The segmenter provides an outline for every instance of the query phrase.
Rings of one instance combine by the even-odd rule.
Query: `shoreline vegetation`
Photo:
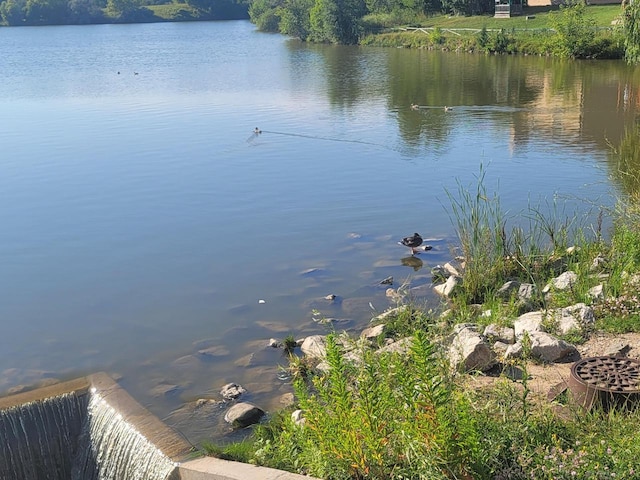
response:
[[[153,0],[0,0],[0,26],[14,26],[173,22],[248,19],[262,31],[279,33],[308,42],[408,48],[420,48],[493,54],[513,54],[595,59],[624,59],[634,64],[640,57],[640,28],[637,24],[639,5],[587,5],[582,1],[569,0],[565,5],[541,7],[523,7],[523,15],[506,18],[495,18],[492,11],[493,3],[485,0],[427,0],[410,5],[405,2],[396,3],[392,0],[344,0],[339,4],[334,0],[187,0],[183,3]]]
[[[617,351],[599,355],[640,357],[640,194],[631,192],[613,206],[579,215],[566,215],[559,206],[530,207],[527,212],[505,214],[497,193],[487,190],[482,165],[475,185],[458,185],[458,191],[448,192],[452,222],[458,234],[459,244],[452,247],[452,266],[432,269],[434,288],[440,292],[440,305],[417,305],[412,301],[409,284],[396,288],[397,307],[371,320],[371,326],[354,338],[338,330],[318,337],[312,349],[290,345],[287,371],[295,391],[295,403],[255,426],[245,441],[226,445],[203,444],[202,450],[209,455],[291,471],[327,479],[634,479],[640,477],[639,459],[640,403],[610,408],[598,404],[588,409],[573,396],[570,389],[548,396],[560,378],[592,340],[610,337]],[[473,354],[463,361],[456,351],[465,349],[458,338],[468,335],[490,346],[487,358]],[[563,352],[546,359],[540,348],[540,338],[555,336]],[[579,312],[577,321],[567,327],[565,312]],[[628,150],[620,150],[620,166],[629,165]],[[545,375],[551,379],[543,390],[536,386]],[[634,346],[619,343],[633,334]],[[447,291],[444,286],[455,276],[455,287]],[[612,224],[610,231],[603,231],[608,218]],[[537,325],[529,323],[537,315]]]

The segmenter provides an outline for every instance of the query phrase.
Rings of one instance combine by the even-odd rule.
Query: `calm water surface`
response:
[[[183,407],[198,398],[216,398],[223,383],[236,380],[249,390],[248,399],[272,410],[289,387],[278,380],[278,365],[286,363],[277,351],[263,348],[269,338],[325,332],[311,317],[312,308],[343,321],[338,328],[358,329],[372,317],[369,301],[379,312],[390,305],[378,281],[388,276],[428,284],[430,267],[448,260],[455,237],[447,209],[447,191],[456,192],[458,184],[473,185],[483,164],[489,189],[500,193],[503,206],[515,214],[531,203],[562,201],[560,207],[581,217],[619,192],[607,143],[616,144],[637,113],[638,74],[619,62],[561,62],[547,59],[495,57],[406,50],[304,45],[280,36],[258,33],[250,23],[241,21],[211,23],[0,28],[0,337],[0,391],[54,379],[65,379],[100,370],[110,373],[142,403],[194,441],[228,435],[218,413],[197,419]],[[421,257],[422,269],[402,264],[407,252],[395,242],[415,230],[430,238],[434,249]],[[331,305],[321,297],[337,293],[339,301]]]

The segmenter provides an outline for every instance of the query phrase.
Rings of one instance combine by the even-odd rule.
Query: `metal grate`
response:
[[[640,401],[640,361],[632,358],[609,356],[592,357],[576,362],[572,367],[568,385],[576,402],[588,410],[599,404],[607,412],[610,408],[628,409],[635,409]]]
[[[640,361],[628,358],[614,357],[592,357],[576,363],[573,367],[571,373],[579,379],[587,384],[600,390],[609,392],[632,393],[636,393],[640,392]]]

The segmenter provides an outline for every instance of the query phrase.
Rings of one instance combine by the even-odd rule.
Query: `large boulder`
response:
[[[224,417],[225,421],[237,428],[243,428],[253,424],[258,423],[265,413],[262,409],[248,402],[242,402],[234,405],[227,411]]]
[[[531,344],[531,356],[536,358],[546,363],[550,363],[567,360],[577,353],[576,347],[548,333],[540,331],[528,332]],[[520,340],[514,344],[509,346],[505,354],[505,359],[520,358],[523,353],[523,348]]]
[[[458,370],[468,371],[477,370],[486,371],[496,364],[495,354],[483,336],[471,328],[462,328],[455,336],[449,348],[448,354],[450,363],[452,367]]]
[[[543,331],[544,329],[542,325],[544,319],[543,316],[543,312],[539,311],[525,313],[518,317],[514,322],[514,331],[517,340],[526,332],[530,333],[532,332]]]

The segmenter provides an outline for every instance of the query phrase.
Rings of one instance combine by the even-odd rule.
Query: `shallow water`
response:
[[[549,207],[558,200],[560,210],[582,218],[620,193],[609,153],[636,115],[639,80],[633,70],[618,62],[565,62],[536,58],[493,57],[412,50],[305,45],[281,36],[258,33],[247,21],[201,23],[0,28],[0,145],[0,262],[0,323],[0,391],[53,378],[69,378],[102,369],[116,377],[139,401],[195,441],[227,433],[175,410],[198,397],[218,398],[221,385],[234,380],[250,390],[247,398],[272,410],[288,387],[277,380],[277,365],[285,363],[278,351],[263,348],[268,339],[327,331],[311,319],[314,308],[343,321],[336,328],[358,329],[376,313],[390,305],[379,282],[389,275],[418,284],[429,283],[429,267],[448,260],[455,241],[447,192],[456,194],[459,184],[473,186],[483,166],[489,191],[499,191],[501,202],[514,216],[531,203]],[[422,269],[403,264],[408,252],[395,242],[418,230],[435,249],[421,256]],[[322,298],[331,292],[340,297],[333,305]]]

